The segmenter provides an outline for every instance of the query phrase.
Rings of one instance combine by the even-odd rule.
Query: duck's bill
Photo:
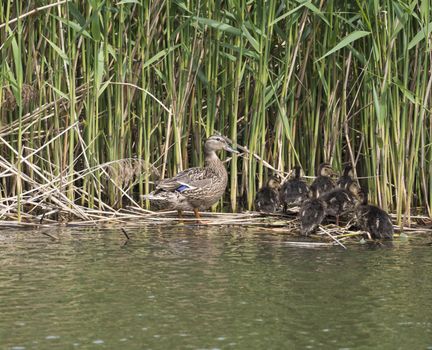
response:
[[[229,146],[226,146],[224,149],[229,152],[237,154],[240,153],[239,151],[235,150]]]

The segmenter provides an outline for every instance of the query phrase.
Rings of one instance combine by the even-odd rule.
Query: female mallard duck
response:
[[[300,205],[304,201],[308,199],[309,195],[309,188],[305,181],[301,180],[301,169],[298,165],[294,169],[294,177],[290,179],[283,183],[280,192],[280,200],[283,206],[285,212],[289,206],[293,206]]]
[[[325,217],[327,204],[319,197],[319,193],[315,190],[310,191],[311,198],[303,202],[301,208],[299,212],[300,221],[301,225],[301,233],[306,236],[313,232],[321,223]]]
[[[336,225],[339,225],[339,218],[340,216],[350,212],[354,212],[357,201],[356,201],[359,195],[360,188],[355,182],[351,182],[347,189],[341,188],[337,188],[331,191],[326,193],[322,196],[322,200],[326,203],[327,207],[326,211],[326,215],[328,215],[336,217]]]
[[[316,192],[320,196],[327,192],[333,190],[336,186],[334,182],[331,177],[335,174],[331,166],[327,163],[323,163],[319,166],[316,179],[313,182],[310,187],[310,190]]]
[[[346,165],[344,169],[343,175],[338,179],[337,184],[340,188],[348,188],[349,185],[353,180],[354,175],[353,168],[351,165]]]
[[[361,201],[356,208],[356,218],[358,223],[362,230],[369,232],[373,239],[385,239],[392,240],[394,231],[393,225],[391,220],[388,214],[382,209],[376,206],[368,204],[367,191],[362,190],[360,195]]]
[[[181,216],[183,210],[193,210],[197,218],[200,218],[199,210],[204,210],[209,208],[219,200],[225,191],[228,177],[227,172],[223,164],[216,154],[216,151],[223,150],[234,153],[239,153],[231,148],[226,139],[220,136],[214,135],[206,140],[204,148],[205,158],[205,166],[202,168],[198,167],[186,169],[173,177],[161,180],[154,191],[143,198],[148,199],[153,204],[162,209],[177,210]]]
[[[279,194],[280,182],[278,178],[271,176],[267,182],[266,186],[262,187],[257,193],[255,199],[255,209],[258,211],[270,213],[275,212],[279,206]]]

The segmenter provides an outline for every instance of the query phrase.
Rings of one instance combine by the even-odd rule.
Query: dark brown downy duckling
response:
[[[339,225],[339,217],[350,212],[354,213],[355,208],[359,197],[360,187],[353,181],[349,184],[347,189],[341,188],[337,188],[331,191],[326,193],[322,196],[322,200],[326,203],[327,207],[326,211],[326,215],[332,216],[336,217],[336,225]]]
[[[299,217],[301,225],[301,234],[307,236],[315,230],[321,223],[325,217],[326,213],[326,203],[319,197],[319,193],[315,190],[310,192],[310,198],[303,202],[299,213]]]
[[[392,240],[393,238],[394,230],[392,222],[388,214],[382,209],[376,206],[368,204],[367,191],[363,189],[360,194],[361,201],[356,207],[356,218],[357,222],[363,231],[368,231],[373,239],[381,239]]]
[[[259,190],[256,195],[254,205],[255,203],[255,209],[258,211],[270,213],[275,212],[279,206],[280,202],[279,201],[279,195],[280,181],[276,176],[271,176],[268,181],[266,185]]]
[[[305,181],[301,180],[301,169],[298,165],[294,169],[294,177],[290,179],[283,183],[279,193],[280,195],[280,201],[283,205],[284,211],[286,211],[289,206],[296,206],[301,204],[301,203],[309,198],[309,188]]]
[[[354,173],[353,168],[351,165],[348,165],[344,167],[344,171],[342,176],[338,179],[337,184],[340,188],[344,188],[347,189],[350,183],[353,182]]]
[[[310,187],[310,190],[316,192],[320,196],[329,191],[333,190],[336,186],[334,182],[331,177],[335,174],[329,163],[323,163],[319,166],[316,179],[313,182]]]

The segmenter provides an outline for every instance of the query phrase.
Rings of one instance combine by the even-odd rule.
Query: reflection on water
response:
[[[37,232],[1,232],[0,240],[0,349],[11,349],[184,349],[274,348],[293,349],[432,349],[432,321],[430,303],[432,284],[432,248],[419,240],[396,242],[390,247],[372,248],[364,246],[351,246],[347,251],[337,248],[308,249],[288,246],[289,237],[237,227],[221,228],[200,228],[185,225],[174,227],[153,227],[128,232],[132,239],[124,246],[124,237],[119,230],[53,231],[60,239],[55,241]]]

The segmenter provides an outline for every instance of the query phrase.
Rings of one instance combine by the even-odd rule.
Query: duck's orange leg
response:
[[[207,222],[201,220],[201,216],[198,210],[198,208],[194,208],[194,210],[195,216],[197,220],[196,221],[197,224],[206,224]]]
[[[184,223],[183,216],[183,212],[182,210],[178,210],[179,224],[183,224]]]
[[[198,219],[202,218],[201,217],[199,213],[198,208],[194,208],[195,217]]]

